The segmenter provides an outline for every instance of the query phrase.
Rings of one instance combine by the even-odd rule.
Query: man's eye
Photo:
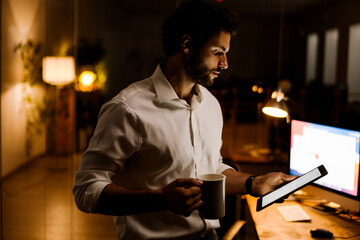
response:
[[[216,50],[214,50],[213,53],[215,55],[220,55],[222,53],[220,51]]]

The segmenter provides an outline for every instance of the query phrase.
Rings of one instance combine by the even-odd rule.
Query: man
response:
[[[100,112],[97,126],[88,148],[83,156],[79,170],[76,174],[76,182],[74,188],[75,202],[81,211],[113,215],[120,239],[213,239],[214,229],[219,227],[219,221],[200,218],[197,208],[202,206],[201,193],[201,182],[196,177],[205,173],[221,173],[226,175],[226,194],[250,193],[261,196],[294,177],[279,173],[271,173],[253,178],[249,174],[239,173],[223,163],[220,155],[222,126],[223,122],[219,103],[204,86],[210,86],[223,70],[228,68],[227,53],[230,48],[230,39],[237,26],[237,18],[235,14],[226,9],[215,7],[200,1],[182,3],[172,15],[166,19],[163,26],[163,45],[167,61],[159,65],[151,77],[133,84],[124,90],[103,106]]]

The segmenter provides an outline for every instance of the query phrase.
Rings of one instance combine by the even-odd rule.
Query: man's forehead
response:
[[[231,34],[226,32],[221,32],[217,34],[216,34],[210,38],[208,42],[207,43],[208,46],[212,47],[216,47],[221,49],[226,52],[229,51],[230,46],[230,42]]]

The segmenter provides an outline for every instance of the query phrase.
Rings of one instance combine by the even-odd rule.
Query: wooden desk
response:
[[[335,215],[331,215],[309,207],[301,205],[300,203],[293,201],[286,201],[281,204],[299,204],[311,218],[311,222],[289,222],[285,221],[276,208],[279,204],[274,204],[258,212],[256,210],[256,203],[257,199],[247,195],[246,198],[246,202],[251,214],[256,230],[258,236],[260,240],[291,239],[313,239],[310,234],[310,230],[313,228],[322,228],[331,231],[335,237],[350,237],[360,233],[360,224],[355,222],[349,221],[341,218]],[[360,235],[355,237],[350,240],[360,239]]]

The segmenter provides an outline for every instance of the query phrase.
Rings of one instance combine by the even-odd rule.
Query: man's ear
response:
[[[190,52],[192,48],[192,40],[191,36],[190,36],[186,34],[186,35],[183,36],[181,46],[182,51],[186,54],[190,53]]]

